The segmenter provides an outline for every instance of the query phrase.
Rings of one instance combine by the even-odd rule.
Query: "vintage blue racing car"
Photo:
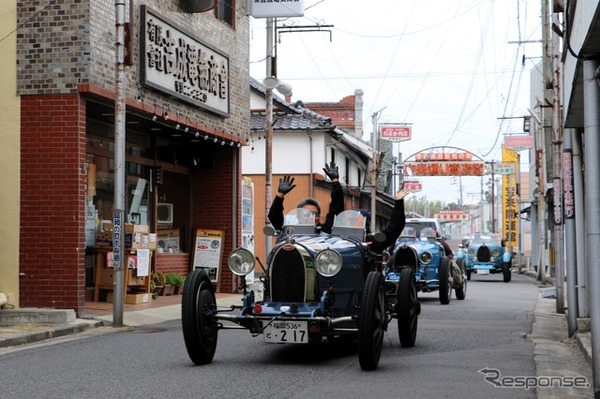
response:
[[[393,318],[397,319],[400,343],[404,348],[413,346],[416,338],[417,318],[420,312],[414,272],[416,265],[409,265],[387,279],[383,272],[384,255],[371,252],[368,241],[382,237],[365,237],[366,218],[358,211],[345,211],[336,216],[331,234],[315,233],[314,214],[299,207],[286,215],[283,227],[272,250],[268,255],[264,275],[264,298],[257,300],[255,292],[247,287],[245,276],[254,269],[255,257],[248,249],[237,248],[228,256],[228,265],[231,271],[240,278],[243,294],[240,306],[218,308],[211,280],[202,270],[196,268],[186,279],[182,301],[182,327],[187,352],[193,363],[200,365],[212,362],[217,343],[219,330],[246,328],[253,336],[262,336],[265,343],[292,344],[310,344],[326,338],[330,342],[340,343],[357,341],[359,362],[363,370],[377,369],[383,345],[384,332]],[[268,234],[276,232],[265,229]]]
[[[411,257],[415,256],[417,267],[414,271],[416,280],[416,286],[419,292],[431,292],[438,291],[440,304],[449,304],[452,294],[454,283],[452,270],[451,259],[445,256],[444,248],[439,241],[436,229],[427,227],[422,229],[419,233],[412,227],[405,227],[395,244],[391,262],[394,268],[404,264],[415,264]],[[463,278],[460,286],[455,288],[457,299],[465,299],[467,286],[467,279]],[[465,270],[461,268],[463,275]]]
[[[466,271],[467,279],[470,280],[472,273],[482,275],[502,273],[504,282],[510,282],[512,274],[511,268],[512,262],[512,257],[510,252],[505,250],[504,242],[498,238],[496,234],[492,233],[487,233],[483,234],[477,233],[461,245],[463,247],[467,243],[466,251],[459,251],[457,263],[464,264]]]

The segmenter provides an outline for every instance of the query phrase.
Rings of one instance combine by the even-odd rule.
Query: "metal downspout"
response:
[[[576,237],[585,237],[585,230],[584,183],[582,153],[582,133],[578,131],[572,133],[573,162],[574,180],[575,196],[574,194],[575,206]],[[576,241],[577,284],[578,304],[578,317],[583,318],[588,317],[588,303],[587,280],[587,275],[585,258],[586,244],[584,238]]]
[[[566,271],[567,299],[567,314],[568,336],[572,337],[577,330],[577,317],[578,313],[577,292],[577,270],[576,247],[576,221],[574,211],[572,215],[565,213],[565,253],[567,272]],[[565,155],[569,155],[569,150],[572,150],[572,129],[566,129],[564,136],[563,150]],[[565,173],[563,177],[563,194],[567,190],[574,190],[574,180]],[[573,173],[573,163],[571,156],[570,168],[562,168],[565,172],[568,170]],[[565,197],[565,211],[567,202]],[[567,163],[567,158],[563,162]]]
[[[600,159],[597,155],[600,148],[600,95],[599,88],[594,75],[599,64],[598,60],[583,60],[584,124],[584,140],[585,174],[584,178],[585,192],[587,258],[590,304],[590,321],[592,352],[592,369],[595,398],[600,397],[600,213],[597,208],[600,203]]]

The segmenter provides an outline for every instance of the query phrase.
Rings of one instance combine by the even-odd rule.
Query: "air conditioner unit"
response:
[[[157,206],[156,214],[158,227],[165,228],[170,228],[173,223],[173,204],[167,203],[158,203]]]

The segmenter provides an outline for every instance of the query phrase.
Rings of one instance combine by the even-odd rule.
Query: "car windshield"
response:
[[[308,210],[303,208],[296,208],[287,213],[284,220],[284,226],[308,226],[315,227],[315,214]]]
[[[359,211],[353,210],[346,210],[335,216],[334,227],[348,227],[361,229],[365,229],[367,220],[365,216]]]
[[[435,228],[427,227],[420,230],[420,238],[423,239],[436,239],[437,237],[437,231]]]
[[[488,234],[475,234],[472,239],[470,245],[480,245],[485,243],[487,245],[500,245],[500,242],[498,238],[495,234],[491,233],[486,233]]]
[[[405,227],[402,231],[400,237],[400,238],[407,239],[414,239],[417,237],[417,233],[415,229],[411,227]]]

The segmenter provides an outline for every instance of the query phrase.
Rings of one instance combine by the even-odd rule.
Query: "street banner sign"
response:
[[[305,6],[305,0],[282,0],[276,1],[254,0],[247,0],[247,7],[249,15],[255,18],[300,17],[304,16]]]
[[[410,125],[398,124],[382,125],[380,128],[380,138],[386,140],[397,142],[407,141],[411,139],[412,133],[412,128]]]
[[[533,148],[535,144],[533,135],[526,135],[524,136],[509,136],[505,137],[504,142],[504,147],[511,150],[516,151],[521,151],[527,149]]]
[[[404,188],[414,193],[414,192],[418,192],[422,191],[422,184],[420,181],[408,180],[404,180]]]

